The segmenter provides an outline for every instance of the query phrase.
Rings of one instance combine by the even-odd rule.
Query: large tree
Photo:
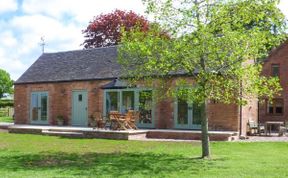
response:
[[[2,69],[0,69],[0,98],[3,97],[4,92],[5,93],[12,93],[13,89],[12,86],[13,88],[13,82],[10,77],[9,73]]]
[[[97,16],[91,21],[87,27],[83,32],[85,39],[83,44],[85,48],[92,48],[117,45],[121,39],[121,27],[125,31],[129,31],[133,28],[137,26],[141,31],[147,31],[149,27],[149,22],[142,16],[135,13],[131,11],[128,12],[119,10],[115,10],[114,12]]]
[[[159,91],[164,91],[165,96],[170,96],[183,99],[190,103],[205,104],[205,111],[201,122],[202,138],[202,158],[210,157],[208,126],[208,102],[212,100],[227,104],[245,104],[253,98],[262,97],[272,98],[274,94],[282,90],[277,78],[260,76],[262,64],[258,61],[266,56],[271,48],[277,46],[284,40],[286,25],[284,16],[277,7],[279,0],[143,0],[147,7],[147,12],[154,15],[156,22],[169,32],[170,39],[155,35],[158,29],[153,29],[145,34],[138,30],[123,34],[123,38],[121,44],[119,61],[124,69],[123,75],[130,78],[130,82],[149,81],[144,83]],[[170,85],[173,74],[186,74],[186,78],[178,79],[175,85]],[[191,79],[195,82],[190,83]]]

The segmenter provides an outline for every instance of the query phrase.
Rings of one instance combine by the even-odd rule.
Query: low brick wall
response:
[[[33,134],[46,135],[50,135],[67,137],[90,138],[112,139],[117,140],[122,140],[139,139],[139,140],[147,138],[164,139],[169,139],[192,140],[201,140],[201,131],[177,130],[150,130],[126,131],[121,131],[99,130],[91,130],[75,128],[58,128],[56,127],[52,128],[32,126],[31,127],[27,126],[22,126],[16,127],[18,126],[13,126],[8,128],[9,132],[10,133]],[[232,140],[237,139],[237,132],[225,132],[211,131],[209,134],[211,141],[228,141]]]
[[[104,132],[90,131],[86,131],[84,132],[83,133],[85,138],[96,138],[107,139],[124,140],[128,140],[129,134],[130,133],[122,133],[118,132],[120,133],[114,132]]]
[[[10,133],[14,133],[29,134],[42,134],[42,129],[25,128],[10,128],[12,127],[8,128],[8,132]]]
[[[146,135],[147,138],[167,139],[172,139],[191,140],[201,140],[201,133],[189,132],[183,132],[179,131],[179,132],[159,131],[148,131]],[[232,139],[233,135],[234,134],[228,133],[213,133],[209,134],[210,141],[229,141]]]
[[[9,127],[10,126],[15,124],[11,123],[0,123],[0,129],[5,129],[6,131]]]
[[[57,128],[40,128],[42,127],[36,128],[32,128],[32,125],[31,128],[11,127],[8,128],[9,133],[33,134],[45,135],[58,136],[63,137],[92,138],[110,139],[119,140],[129,140],[129,138],[134,137],[145,137],[147,131],[130,132],[118,131],[98,130],[91,130],[91,131],[75,129],[71,128],[72,129],[63,128],[65,129]],[[75,134],[75,133],[79,133],[80,134]],[[46,132],[41,132],[44,131]]]

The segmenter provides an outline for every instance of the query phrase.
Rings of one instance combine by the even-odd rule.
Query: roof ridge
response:
[[[68,50],[64,51],[50,52],[45,52],[42,54],[54,54],[65,53],[72,52],[87,51],[100,50],[112,48],[116,48],[119,46],[117,45],[113,45],[115,46],[110,46],[100,47],[94,48],[82,49]]]

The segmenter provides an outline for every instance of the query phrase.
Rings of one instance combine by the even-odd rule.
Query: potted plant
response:
[[[90,126],[94,128],[97,127],[97,121],[93,114],[91,114],[89,118],[90,120]]]
[[[57,121],[57,125],[59,126],[63,126],[64,124],[64,117],[62,115],[58,115],[56,119]]]

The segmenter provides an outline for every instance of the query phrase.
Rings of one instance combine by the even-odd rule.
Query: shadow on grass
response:
[[[159,176],[172,174],[176,174],[183,171],[194,175],[213,166],[215,162],[204,160],[197,158],[189,158],[176,155],[145,153],[92,153],[80,154],[57,152],[59,153],[44,153],[34,154],[18,155],[0,156],[0,171],[30,171],[55,171],[60,174],[65,172],[65,175],[76,176],[107,176],[117,177],[122,176],[140,175],[145,176]]]

